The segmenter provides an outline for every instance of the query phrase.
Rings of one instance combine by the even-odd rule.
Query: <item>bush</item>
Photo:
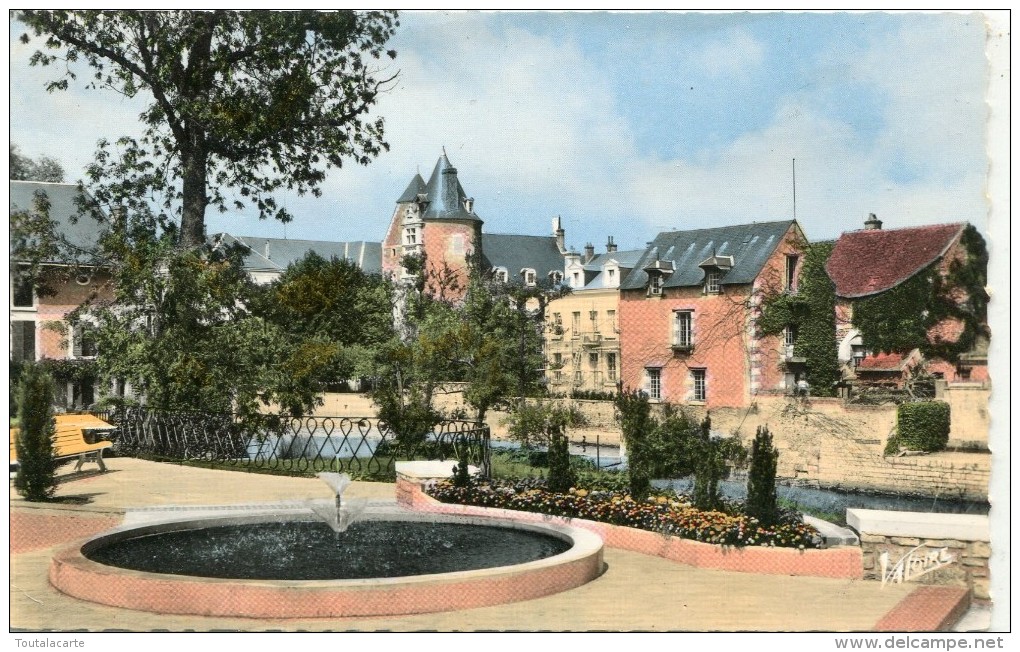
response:
[[[549,467],[548,486],[550,490],[559,493],[565,493],[574,485],[575,477],[571,464],[567,438],[559,428],[552,428],[550,432],[551,440],[548,453]]]
[[[905,449],[931,452],[943,450],[947,445],[950,429],[950,404],[940,401],[923,401],[899,404],[897,411],[897,428],[900,445]]]
[[[52,378],[36,365],[26,365],[22,372],[18,393],[19,433],[16,440],[16,451],[19,464],[15,481],[16,491],[30,501],[43,501],[51,498],[56,488],[56,465],[53,447],[54,424],[52,406],[54,387]]]
[[[744,512],[750,517],[757,518],[762,525],[769,526],[779,521],[779,512],[775,486],[778,456],[778,451],[773,444],[773,438],[766,427],[758,427],[752,446],[750,468],[748,473],[747,494]]]
[[[694,444],[697,453],[694,471],[694,482],[693,499],[695,507],[701,510],[710,511],[720,509],[720,495],[718,489],[718,483],[726,471],[725,460],[722,454],[722,446],[721,441],[712,439],[710,435],[711,425],[710,419],[706,416],[701,425],[700,432]]]
[[[655,470],[656,460],[652,443],[653,433],[658,427],[658,423],[651,415],[651,409],[647,395],[638,391],[625,391],[618,395],[615,402],[621,426],[622,434],[628,450],[628,470],[631,496],[640,502],[648,496],[650,489],[650,480]]]

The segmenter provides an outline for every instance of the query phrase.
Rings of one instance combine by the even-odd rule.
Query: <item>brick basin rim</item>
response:
[[[199,517],[161,521],[157,523],[121,526],[68,546],[55,555],[63,562],[105,573],[121,571],[162,580],[171,579],[184,582],[214,582],[274,586],[325,588],[369,586],[384,584],[430,583],[445,580],[462,580],[535,570],[551,567],[580,558],[603,546],[602,538],[590,531],[560,523],[537,523],[485,516],[414,513],[366,512],[359,517],[358,521],[391,521],[456,523],[522,530],[550,535],[574,545],[562,553],[541,559],[514,565],[435,574],[380,578],[317,580],[275,580],[218,578],[139,571],[112,566],[93,561],[85,556],[90,551],[107,544],[145,535],[208,527],[251,524],[268,522],[313,521],[317,520],[314,516],[297,513]]]
[[[323,580],[289,580],[213,578],[146,572],[105,565],[88,559],[82,552],[108,543],[140,535],[200,527],[261,522],[313,521],[315,516],[296,513],[189,518],[113,529],[63,548],[51,559],[49,574],[51,585],[72,597],[111,606],[161,613],[269,618],[291,618],[399,615],[454,610],[507,603],[546,596],[580,586],[599,576],[604,571],[602,539],[593,533],[561,524],[529,523],[483,517],[384,512],[362,514],[364,520],[465,523],[539,532],[572,542],[572,547],[561,554],[522,564],[439,574],[386,578]]]

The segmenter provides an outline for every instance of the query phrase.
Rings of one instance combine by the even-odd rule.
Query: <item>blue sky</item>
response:
[[[427,176],[444,146],[488,232],[547,234],[553,216],[562,215],[569,245],[579,249],[590,240],[600,249],[610,234],[622,248],[640,248],[662,230],[785,219],[793,216],[792,160],[796,159],[796,216],[810,239],[827,239],[861,226],[868,213],[877,213],[887,228],[966,220],[984,229],[986,220],[986,28],[981,14],[919,13],[514,13],[408,12],[391,45],[399,54],[388,70],[401,72],[397,85],[379,103],[391,149],[367,167],[349,167],[331,172],[321,199],[282,197],[297,219],[286,227],[243,214],[209,215],[209,231],[308,239],[381,240],[398,196],[418,169]],[[41,87],[54,71],[29,67],[26,60],[36,46],[16,43],[21,26],[11,23],[11,140],[30,156],[48,154],[62,160],[72,180],[79,179],[98,139],[134,132],[140,104],[74,84],[69,92],[48,94]]]

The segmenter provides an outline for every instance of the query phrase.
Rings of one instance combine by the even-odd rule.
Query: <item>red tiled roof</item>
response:
[[[841,234],[826,265],[826,271],[835,284],[837,297],[854,298],[875,294],[896,286],[918,273],[940,258],[963,228],[963,223],[888,230],[862,230]]]
[[[858,370],[871,371],[900,371],[905,361],[905,356],[898,353],[878,353],[863,358],[859,364]]]

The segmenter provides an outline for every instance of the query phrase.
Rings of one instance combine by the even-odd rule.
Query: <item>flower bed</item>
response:
[[[538,513],[626,526],[706,543],[733,546],[767,546],[806,549],[819,547],[821,540],[815,528],[788,517],[783,523],[769,527],[761,526],[757,520],[735,512],[703,511],[697,509],[682,497],[654,496],[643,502],[637,502],[623,492],[574,489],[568,494],[553,493],[544,489],[535,481],[510,482],[494,480],[474,480],[466,487],[456,487],[450,480],[441,480],[426,487],[426,493],[440,502]]]

